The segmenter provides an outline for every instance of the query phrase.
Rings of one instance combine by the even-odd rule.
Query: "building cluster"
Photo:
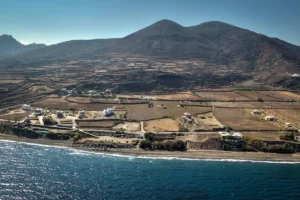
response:
[[[193,123],[195,121],[193,116],[192,115],[192,114],[186,112],[186,114],[185,112],[181,118],[183,123]]]

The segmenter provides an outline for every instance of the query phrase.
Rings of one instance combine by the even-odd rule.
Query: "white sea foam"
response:
[[[75,149],[70,147],[57,146],[53,145],[46,145],[34,143],[30,143],[18,141],[6,140],[1,139],[0,142],[4,142],[19,143],[29,145],[45,147],[54,148],[67,149],[71,151],[69,154],[72,155],[85,155],[83,156],[92,155],[100,155],[104,157],[118,157],[132,159],[141,159],[162,160],[172,160],[193,161],[197,161],[218,162],[229,162],[246,163],[244,162],[253,163],[259,163],[278,164],[300,164],[300,162],[286,161],[269,161],[255,160],[235,159],[218,159],[210,158],[212,159],[202,158],[183,158],[179,157],[159,156],[140,156],[126,155],[117,153],[97,152],[88,151]]]

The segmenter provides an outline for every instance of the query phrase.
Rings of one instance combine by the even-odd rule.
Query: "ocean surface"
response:
[[[66,200],[71,199],[82,200],[89,199],[93,200],[100,199],[178,199],[241,199],[245,200],[250,199],[277,199],[300,200],[300,164],[252,162],[239,162],[232,160],[221,161],[213,160],[199,160],[160,158],[141,158],[126,156],[90,153],[71,149],[4,141],[0,141],[0,200],[40,200],[57,199]]]

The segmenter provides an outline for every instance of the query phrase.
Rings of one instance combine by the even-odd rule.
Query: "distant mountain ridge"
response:
[[[10,35],[7,35],[5,34],[0,36],[0,58],[2,57],[13,56],[17,55],[21,53],[28,52],[37,49],[46,47],[46,45],[42,44],[35,44],[35,43],[27,45],[22,44]]]
[[[276,38],[271,38],[261,34],[218,21],[205,22],[195,26],[185,27],[169,20],[161,20],[145,28],[131,34],[123,38],[109,39],[81,40],[77,40],[69,41],[26,52],[10,58],[2,59],[0,63],[0,67],[21,66],[30,64],[39,65],[44,63],[66,61],[80,59],[93,59],[109,55],[137,55],[168,59],[199,59],[211,64],[224,65],[229,69],[238,70],[248,73],[263,79],[268,79],[272,82],[273,77],[285,75],[287,70],[291,73],[299,73],[300,65],[300,47],[286,42]]]

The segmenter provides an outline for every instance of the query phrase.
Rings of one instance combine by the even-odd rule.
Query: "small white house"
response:
[[[257,110],[254,110],[250,113],[255,115],[259,114],[257,115],[261,114],[261,111]]]
[[[222,132],[217,132],[222,136],[230,136],[230,134],[226,131],[220,131]]]
[[[114,112],[113,108],[108,108],[103,110],[103,115],[107,117],[111,116],[115,113]]]
[[[26,111],[30,111],[31,109],[31,108],[30,104],[23,104],[22,107],[22,109]]]
[[[232,136],[237,138],[242,139],[242,134],[239,132],[232,132],[231,134]]]
[[[293,74],[292,77],[297,78],[299,78],[300,76],[300,74]]]
[[[121,101],[120,99],[115,99],[115,102],[119,104]]]
[[[288,123],[285,123],[285,127],[292,127],[292,124]]]
[[[43,109],[41,108],[36,108],[34,114],[37,115],[43,115],[44,113]]]
[[[85,110],[81,110],[80,112],[79,110],[79,117],[84,118],[86,117],[86,111]]]
[[[266,115],[265,120],[270,121],[275,121],[277,119],[273,116],[267,116]]]

